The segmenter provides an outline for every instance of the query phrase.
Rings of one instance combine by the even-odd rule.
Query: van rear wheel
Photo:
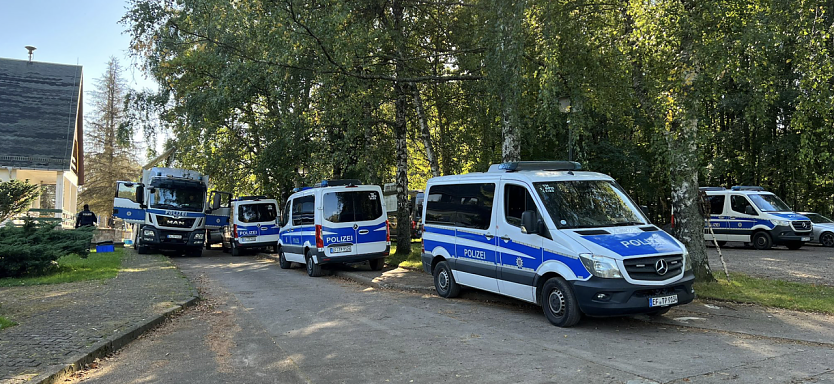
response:
[[[439,296],[446,298],[450,298],[457,297],[460,292],[460,286],[455,282],[454,277],[448,264],[446,261],[442,261],[435,266],[433,275],[435,288]]]
[[[760,250],[767,250],[772,248],[772,242],[771,238],[769,234],[765,232],[758,232],[753,235],[752,240],[753,245],[755,249]]]
[[[312,251],[308,251],[306,257],[306,266],[307,272],[310,277],[318,277],[322,276],[322,270],[321,265],[315,263],[313,256]]]
[[[241,251],[240,247],[236,245],[234,241],[231,241],[230,243],[231,255],[234,256],[240,256],[241,252]]]
[[[278,252],[279,254],[279,265],[281,269],[287,269],[291,268],[292,263],[286,260],[285,255],[285,254],[282,248],[279,248]]]
[[[581,312],[579,308],[574,294],[571,288],[565,280],[560,277],[554,277],[546,281],[543,287],[541,300],[543,311],[547,319],[554,325],[561,327],[570,327],[576,324],[581,318]]]
[[[369,260],[369,265],[372,271],[379,271],[383,269],[385,260],[384,258],[377,258],[379,259],[375,259]]]

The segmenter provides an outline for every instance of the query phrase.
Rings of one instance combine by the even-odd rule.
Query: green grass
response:
[[[834,287],[819,285],[758,278],[736,273],[730,273],[732,282],[728,283],[723,272],[718,272],[714,274],[718,281],[709,283],[695,283],[695,289],[698,297],[725,301],[756,304],[764,306],[819,313],[834,314]]]
[[[397,266],[410,269],[422,269],[421,253],[422,245],[420,241],[411,243],[411,252],[408,256],[396,254],[396,244],[392,244],[390,254],[391,255],[385,260],[388,265],[396,267]]]
[[[17,325],[16,323],[9,320],[3,317],[0,317],[0,329],[1,329],[12,326]]]
[[[42,276],[38,276],[19,278],[6,278],[0,279],[0,287],[40,285],[47,284],[54,284],[90,280],[96,280],[112,278],[116,276],[120,268],[124,249],[118,248],[112,253],[99,253],[91,252],[87,258],[83,259],[76,255],[70,255],[62,257],[58,260],[58,267],[54,272]]]

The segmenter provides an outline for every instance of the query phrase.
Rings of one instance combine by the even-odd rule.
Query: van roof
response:
[[[510,180],[522,180],[531,182],[556,181],[598,180],[614,181],[611,176],[596,172],[578,171],[529,170],[527,171],[518,171],[506,173],[492,172],[478,172],[459,175],[453,175],[430,178],[429,183],[438,183],[454,182],[476,180],[497,180],[501,179]]]

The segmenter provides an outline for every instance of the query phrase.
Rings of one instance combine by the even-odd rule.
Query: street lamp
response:
[[[571,97],[560,97],[559,100],[560,112],[567,113],[567,122],[569,133],[569,153],[568,160],[573,162],[573,142],[571,120],[571,113],[579,110],[578,105],[573,107],[571,106]]]

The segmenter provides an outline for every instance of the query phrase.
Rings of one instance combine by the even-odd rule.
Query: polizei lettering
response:
[[[336,243],[352,243],[353,241],[353,236],[349,235],[346,235],[342,236],[330,236],[326,237],[326,241],[331,244]]]
[[[648,238],[646,239],[634,239],[625,241],[621,241],[622,245],[627,248],[631,247],[652,246],[659,246],[663,244],[659,240],[652,238]]]
[[[480,259],[485,260],[486,256],[485,251],[474,250],[470,249],[464,249],[464,254],[466,257]]]

